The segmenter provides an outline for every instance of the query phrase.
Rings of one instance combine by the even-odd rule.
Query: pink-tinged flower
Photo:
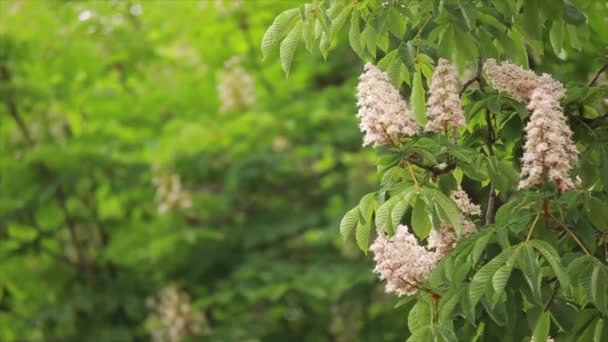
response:
[[[409,232],[407,226],[401,225],[397,229],[394,236],[388,237],[384,233],[380,233],[370,248],[374,255],[374,259],[376,266],[373,271],[378,274],[380,279],[386,281],[386,293],[395,293],[400,296],[405,295],[414,295],[417,291],[418,285],[427,279],[430,273],[437,263],[437,254],[421,246],[415,236]]]
[[[531,99],[532,92],[538,88],[544,88],[547,93],[552,96],[558,101],[565,96],[565,89],[560,81],[555,80],[548,74],[538,75],[532,71],[510,63],[505,61],[498,65],[495,59],[488,59],[484,65],[484,69],[491,81],[493,87],[499,91],[507,93],[516,100],[523,103],[528,104]]]
[[[528,108],[532,113],[529,121],[525,128],[526,134],[526,139],[522,161],[522,179],[519,184],[519,188],[529,188],[539,185],[546,180],[553,182],[560,193],[576,186],[578,182],[569,176],[569,172],[576,164],[578,160],[578,151],[573,139],[573,134],[569,127],[565,116],[558,100],[550,90],[543,87],[535,89],[532,93]]]
[[[379,146],[392,144],[402,137],[407,137],[412,136],[418,133],[420,129],[415,122],[405,100],[401,96],[396,88],[390,83],[388,75],[372,64],[369,63],[365,65],[363,74],[360,77],[360,81],[357,88],[357,94],[358,100],[357,105],[359,109],[357,116],[360,120],[360,128],[364,135],[364,139],[363,146],[373,145],[374,146]]]
[[[440,59],[433,75],[429,98],[427,101],[427,111],[428,121],[425,128],[426,131],[435,132],[442,132],[449,128],[456,128],[464,126],[466,123],[462,108],[457,86],[456,73],[454,66],[444,59]]]

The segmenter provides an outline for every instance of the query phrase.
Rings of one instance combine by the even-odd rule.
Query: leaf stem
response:
[[[529,229],[526,239],[526,241],[529,241],[533,232],[537,222],[540,217],[541,213],[541,211],[539,211],[535,217],[535,218],[530,228]]]
[[[416,188],[420,188],[420,185],[414,172],[412,168],[410,163],[406,161],[406,165],[409,171],[413,181],[416,187]]]
[[[548,212],[548,216],[551,218],[567,232],[568,232],[581,248],[582,248],[586,255],[592,255],[589,251],[585,246],[572,231],[572,230],[568,228],[565,224],[558,219],[552,214]]]
[[[595,84],[598,80],[601,74],[602,73],[607,70],[608,70],[608,62],[607,62],[597,71],[592,79],[589,83],[588,86],[590,87],[595,85]]]

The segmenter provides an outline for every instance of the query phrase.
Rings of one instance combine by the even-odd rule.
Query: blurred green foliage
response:
[[[361,139],[355,116],[354,88],[361,64],[346,42],[340,42],[326,64],[321,57],[297,59],[287,80],[276,57],[262,60],[258,42],[276,14],[300,1],[244,1],[240,8],[229,1],[120,1],[70,2],[55,0],[4,0],[0,2],[0,341],[129,341],[150,339],[149,315],[155,309],[146,304],[164,288],[174,285],[189,294],[194,309],[200,311],[208,322],[202,334],[190,340],[231,341],[317,341],[396,340],[406,327],[403,312],[393,310],[394,300],[384,294],[371,272],[369,262],[357,253],[353,242],[342,242],[336,228],[343,213],[376,184],[372,152],[360,150]],[[219,113],[218,78],[227,59],[239,55],[247,72],[255,79],[257,103],[246,111]],[[181,187],[191,195],[192,205],[159,213],[153,167],[181,177]]]

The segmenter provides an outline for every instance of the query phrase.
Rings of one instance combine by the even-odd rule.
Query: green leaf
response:
[[[591,274],[591,288],[592,300],[597,309],[601,312],[605,314],[608,312],[607,302],[608,290],[608,270],[605,265],[604,265],[596,260],[595,265]]]
[[[453,226],[459,237],[462,233],[462,224],[460,212],[458,208],[454,202],[440,191],[432,188],[432,197],[437,204],[441,210],[440,214],[444,214],[443,219]]]
[[[400,86],[401,80],[401,67],[402,65],[400,60],[398,57],[398,50],[393,50],[387,54],[378,62],[377,66],[381,69],[385,71],[389,77],[392,84],[397,88]]]
[[[605,341],[603,329],[604,327],[604,319],[599,319],[596,324],[595,326],[594,333],[593,342],[600,342]]]
[[[577,7],[568,0],[564,0],[564,18],[567,23],[575,25],[580,25],[586,23],[587,18]]]
[[[549,335],[550,325],[550,312],[543,310],[542,311],[536,322],[533,333],[533,341],[547,341]]]
[[[400,198],[397,202],[392,209],[391,214],[392,225],[395,229],[401,224],[401,220],[407,209],[415,194],[415,188],[411,187],[406,189],[399,197]]]
[[[560,20],[561,21],[553,21],[550,32],[550,42],[553,49],[556,55],[560,54],[563,48],[564,34],[564,22]]]
[[[415,70],[415,59],[414,57],[415,53],[415,49],[412,42],[408,41],[407,43],[401,43],[399,46],[398,51],[399,57],[404,65],[410,70],[413,71]]]
[[[476,25],[477,17],[477,11],[475,7],[470,0],[458,0],[458,5],[469,30],[469,31],[473,31]]]
[[[515,248],[515,245],[504,250],[481,268],[473,277],[469,285],[469,293],[468,291],[471,306],[474,307],[479,301],[484,293],[486,287],[491,281],[494,274],[508,259],[512,254]]]
[[[294,54],[300,37],[302,34],[302,28],[303,24],[300,20],[294,27],[284,40],[282,42],[280,46],[280,54],[281,64],[284,71],[288,76],[293,59]]]
[[[306,19],[303,26],[303,38],[307,50],[312,53],[314,49],[314,29],[316,18],[310,14],[311,8],[310,4],[305,5],[306,10]]]
[[[364,44],[372,57],[375,58],[376,56],[376,49],[377,45],[378,33],[372,26],[373,25],[367,25],[363,31],[361,35],[361,39]]]
[[[352,11],[351,18],[349,34],[349,41],[352,48],[357,54],[361,59],[363,56],[363,47],[361,42],[360,19],[359,20],[360,14],[358,9],[355,9]]]
[[[344,216],[341,221],[339,230],[344,240],[350,235],[357,224],[359,220],[359,210],[357,206],[347,212]]]
[[[517,261],[519,269],[521,270],[527,283],[530,288],[532,294],[537,303],[541,303],[543,299],[542,300],[541,285],[542,279],[541,268],[536,254],[534,248],[526,245],[523,249]]]
[[[454,331],[450,326],[446,325],[434,325],[433,328],[433,332],[435,336],[439,335],[442,339],[438,340],[440,341],[451,342],[458,342],[458,339]]]
[[[591,197],[587,203],[586,210],[586,215],[590,222],[597,228],[608,232],[608,205],[606,202],[602,201],[595,197]]]
[[[431,304],[426,301],[419,300],[410,311],[408,315],[408,326],[409,330],[413,333],[420,329],[430,325],[433,321]]]
[[[421,239],[425,239],[429,234],[432,227],[424,200],[422,198],[418,198],[413,208],[412,217],[411,222],[414,233]]]
[[[345,6],[340,12],[332,21],[331,23],[330,32],[331,32],[330,37],[334,38],[344,25],[352,10],[353,10],[353,6]]]
[[[417,69],[414,75],[412,86],[412,91],[410,99],[410,103],[412,107],[414,118],[419,125],[424,127],[427,120],[426,116],[425,99],[425,92],[422,80],[422,74],[420,69]]]
[[[369,246],[371,231],[371,221],[364,223],[360,221],[356,225],[355,238],[358,246],[366,255],[368,250]]]
[[[324,31],[321,36],[319,49],[324,59],[327,60],[328,53],[330,48],[330,40],[328,36]]]
[[[272,25],[268,28],[263,37],[261,45],[261,49],[263,54],[263,57],[266,58],[270,52],[279,42],[285,32],[287,32],[294,22],[300,18],[300,11],[297,7],[292,9],[289,9],[283,12],[276,17]]]
[[[458,290],[450,290],[442,296],[439,308],[439,322],[449,322],[453,320],[453,313],[461,298],[459,297],[462,295],[463,289],[461,288]]]
[[[563,288],[567,288],[569,284],[569,278],[567,273],[564,269],[562,265],[561,260],[558,254],[555,250],[550,244],[545,241],[539,240],[531,240],[527,243],[539,251],[547,261],[553,270],[560,283]]]
[[[370,241],[371,230],[372,224],[372,217],[374,212],[376,208],[375,193],[368,193],[361,199],[358,207],[360,218],[357,224],[355,232],[355,237],[357,244],[362,251],[367,254],[368,249]]]
[[[512,263],[508,262],[499,268],[492,278],[492,284],[495,292],[494,297],[500,297],[505,291],[505,287],[508,281],[513,269]]]

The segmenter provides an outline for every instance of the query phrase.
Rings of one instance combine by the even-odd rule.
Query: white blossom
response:
[[[427,109],[428,121],[425,128],[426,131],[435,132],[441,132],[449,128],[456,128],[464,126],[466,123],[462,108],[457,86],[456,71],[453,65],[446,60],[442,58],[435,69],[432,80],[429,97],[427,101]]]
[[[498,65],[495,59],[488,59],[484,65],[484,70],[488,75],[494,88],[500,91],[508,94],[516,100],[523,103],[528,104],[531,98],[532,92],[538,88],[543,88],[553,97],[558,101],[565,96],[565,89],[559,81],[553,79],[550,75],[546,74],[539,76],[532,71],[510,63],[505,61]]]
[[[366,64],[357,89],[357,94],[358,100],[357,105],[359,109],[357,115],[361,121],[360,124],[361,131],[364,132],[364,146],[372,145],[379,146],[391,144],[402,137],[412,136],[418,133],[420,129],[415,122],[405,100],[401,96],[396,88],[390,83],[388,75],[372,64]]]
[[[529,121],[525,128],[526,134],[526,139],[522,161],[522,179],[519,184],[520,188],[530,188],[540,184],[546,179],[552,181],[560,193],[576,186],[576,182],[568,174],[578,161],[578,152],[572,138],[573,134],[569,127],[565,116],[557,98],[546,88],[540,87],[533,91],[528,108],[532,113]]]
[[[400,296],[405,295],[412,295],[416,293],[418,285],[428,278],[430,273],[437,263],[437,254],[421,246],[415,236],[409,232],[407,226],[400,225],[393,236],[389,237],[382,233],[380,233],[370,248],[374,255],[374,260],[376,264],[374,272],[378,274],[380,279],[386,281],[386,293],[396,293]]]
[[[225,62],[225,66],[223,71],[220,75],[218,86],[218,91],[221,103],[220,112],[242,111],[251,107],[256,104],[255,83],[253,79],[241,65],[241,61],[239,57],[233,57]]]
[[[183,341],[188,337],[200,335],[208,326],[205,316],[199,311],[192,308],[189,295],[182,291],[180,291],[176,286],[172,285],[161,290],[157,298],[148,300],[148,305],[153,308],[153,312],[149,315],[147,328],[150,331],[153,342],[179,342]]]
[[[390,293],[394,292],[400,296],[405,295],[412,295],[416,293],[419,285],[426,280],[439,261],[447,255],[455,247],[459,240],[453,225],[443,221],[439,230],[433,229],[428,238],[427,246],[422,246],[414,235],[408,231],[408,226],[400,225],[392,237],[388,237],[384,233],[380,233],[370,248],[373,254],[376,265],[373,271],[378,274],[380,279],[386,281],[386,292]],[[476,225],[468,217],[481,215],[481,210],[479,206],[472,203],[468,195],[460,188],[459,188],[450,195],[459,208],[461,214],[460,218],[462,222],[462,236],[468,236],[476,231]]]
[[[181,178],[176,174],[165,172],[161,172],[157,166],[153,166],[154,175],[152,181],[156,188],[155,200],[158,206],[159,213],[163,214],[173,209],[182,210],[190,208],[192,204],[190,193],[182,188]]]

